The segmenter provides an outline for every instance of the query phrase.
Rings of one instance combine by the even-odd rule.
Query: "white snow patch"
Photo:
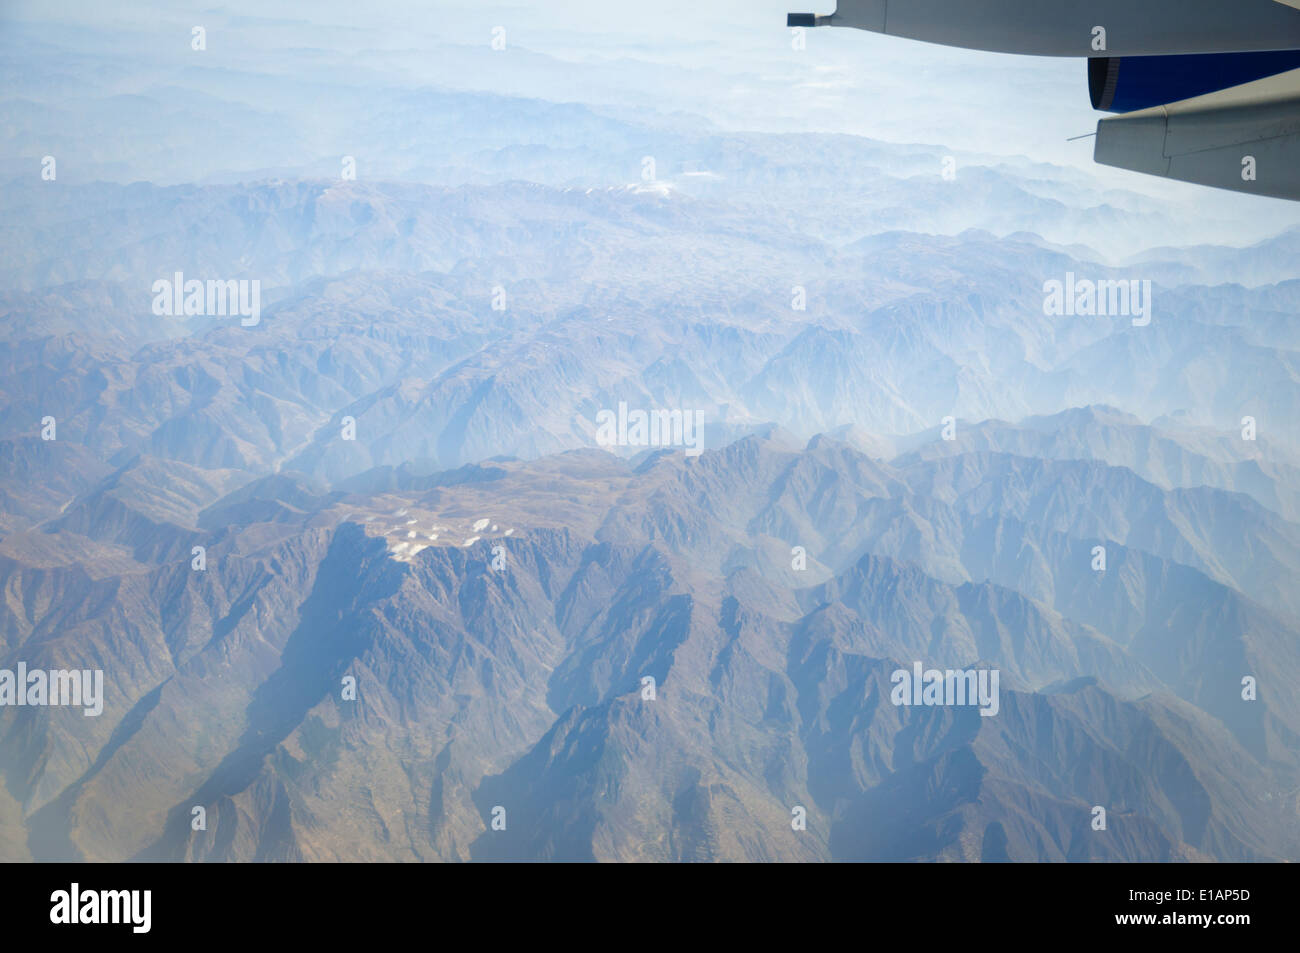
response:
[[[393,558],[398,561],[408,562],[417,554],[428,546],[425,544],[413,542],[398,542],[393,545],[390,551]]]

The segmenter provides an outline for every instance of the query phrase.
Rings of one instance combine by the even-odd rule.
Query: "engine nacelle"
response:
[[[1179,101],[1232,87],[1300,67],[1300,50],[1244,53],[1091,58],[1088,63],[1089,90],[1093,107],[1099,110],[1121,113]]]

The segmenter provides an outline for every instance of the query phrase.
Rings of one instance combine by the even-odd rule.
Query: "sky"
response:
[[[810,29],[800,50],[784,20],[792,4],[810,12],[831,13],[830,0],[808,6],[806,0],[665,0],[649,4],[567,0],[544,4],[326,0],[305,4],[284,0],[185,6],[172,3],[105,4],[78,0],[16,0],[0,10],[0,47],[11,91],[32,101],[68,95],[61,82],[79,83],[87,96],[150,94],[170,82],[201,90],[204,95],[319,115],[325,127],[335,90],[461,89],[592,105],[609,111],[644,110],[703,119],[720,129],[791,133],[837,132],[901,143],[935,144],[976,156],[1019,156],[1078,169],[1105,187],[1135,191],[1205,208],[1208,217],[1238,223],[1217,239],[1246,245],[1300,223],[1296,203],[1225,193],[1097,166],[1092,161],[1092,133],[1099,115],[1089,105],[1085,61],[960,50],[841,28]],[[148,134],[127,129],[140,143],[139,177],[160,177],[148,154]],[[208,45],[200,61],[189,47],[193,26],[204,26]],[[266,162],[249,161],[250,170],[284,161],[268,143]],[[48,73],[35,80],[23,60],[34,55]],[[1180,244],[1179,235],[1152,235],[1151,246]],[[133,170],[128,156],[116,176],[130,180]],[[260,77],[262,89],[248,85],[248,74]]]

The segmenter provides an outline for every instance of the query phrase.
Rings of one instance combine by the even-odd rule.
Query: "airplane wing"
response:
[[[1300,0],[1044,0],[840,0],[833,15],[790,14],[789,26],[841,26],[951,46],[1006,53],[1077,57],[1233,52],[1300,48]]]
[[[1287,72],[1172,103],[1135,110],[1099,120],[1093,158],[1103,164],[1204,185],[1300,201],[1300,68]]]
[[[1300,200],[1300,0],[905,0],[840,0],[833,15],[789,14],[788,26],[842,26],[951,46],[1007,53],[1088,58],[1088,86],[1094,108],[1120,113],[1098,122],[1094,158],[1099,163],[1220,188]]]

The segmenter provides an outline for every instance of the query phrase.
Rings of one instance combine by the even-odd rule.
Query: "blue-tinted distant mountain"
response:
[[[924,432],[948,417],[1018,419],[1083,404],[1112,403],[1148,419],[1181,412],[1184,426],[1235,429],[1250,415],[1264,440],[1286,447],[1293,438],[1282,422],[1300,413],[1300,385],[1288,339],[1273,340],[1251,323],[1257,314],[1289,329],[1293,292],[1277,288],[1154,289],[1151,324],[1135,328],[1129,318],[1044,315],[1043,283],[1074,273],[1123,276],[1038,243],[970,231],[954,238],[898,234],[841,249],[725,203],[655,189],[569,190],[522,184],[457,188],[300,184],[136,191],[155,217],[163,207],[187,221],[184,255],[173,253],[181,233],[117,248],[95,236],[130,234],[105,210],[100,228],[81,223],[83,250],[57,258],[135,274],[128,282],[105,279],[12,298],[3,326],[11,388],[3,395],[5,438],[29,437],[46,414],[114,466],[141,452],[190,464],[269,471],[282,464],[333,480],[419,458],[443,469],[503,454],[526,457],[594,444],[597,412],[619,405],[698,409],[715,446],[772,420],[802,438],[848,425],[885,435]],[[255,328],[233,319],[153,316],[150,282],[177,271],[265,281],[264,310]],[[68,314],[102,303],[101,318],[70,334]],[[1269,497],[1268,478],[1241,474],[1242,487]],[[356,419],[356,441],[340,441],[343,417]],[[1229,467],[1250,465],[1245,446]]]
[[[1239,284],[1247,286],[1263,285],[1295,280],[1295,262],[1300,259],[1300,227],[1293,227],[1274,237],[1240,248],[1209,244],[1192,246],[1152,248],[1134,257],[1129,264],[1156,280],[1169,284],[1181,283],[1174,279],[1181,274],[1184,282],[1202,284]]]
[[[978,450],[990,450],[1023,456],[1062,460],[1096,460],[1131,469],[1148,481],[1169,488],[1207,486],[1244,493],[1294,523],[1300,515],[1300,471],[1291,455],[1264,438],[1243,441],[1241,432],[1224,432],[1175,426],[1173,421],[1145,425],[1133,416],[1105,406],[1091,406],[1042,417],[1028,417],[1016,424],[991,420],[957,427],[952,440],[942,440],[939,427],[891,443],[882,453],[891,457],[912,446],[916,458],[926,459]],[[857,447],[861,438],[855,435],[846,439]],[[861,448],[870,452],[871,442]]]
[[[1290,614],[1300,615],[1300,601],[1290,584],[1300,570],[1295,554],[1300,551],[1300,525],[1285,521],[1245,496],[1204,487],[1163,491],[1124,468],[1112,468],[1095,462],[1035,460],[979,451],[908,466],[904,472],[912,490],[947,502],[969,513],[1000,513],[1103,544],[1113,541],[1180,561],[1237,587],[1263,603]]]

